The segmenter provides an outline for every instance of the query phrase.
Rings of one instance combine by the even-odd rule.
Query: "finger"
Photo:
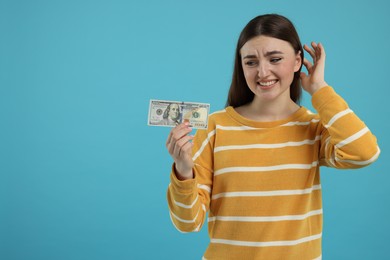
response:
[[[192,128],[191,128],[187,126],[179,128],[174,131],[173,130],[172,138],[175,142],[176,141],[180,139],[184,136],[188,134],[192,131]]]
[[[167,140],[166,145],[167,148],[169,153],[172,154],[174,146],[177,141],[178,140],[192,131],[192,129],[186,124],[181,124],[172,129],[169,135]]]
[[[187,143],[193,140],[194,137],[190,135],[186,135],[188,136],[185,136],[179,140],[177,141],[175,146],[178,147],[182,148],[180,147],[182,147]]]
[[[169,134],[166,142],[166,146],[169,146],[167,145],[171,142],[173,134],[180,128],[183,126],[181,125],[177,125],[173,128],[172,129]]]
[[[317,63],[315,64],[316,68],[316,70],[324,72],[325,64],[325,51],[321,43],[318,43],[316,47],[318,50],[316,52],[318,57],[317,59]]]
[[[313,65],[313,64],[305,58],[304,57],[303,63],[310,75]]]
[[[188,134],[192,131],[192,128],[189,127],[188,124],[182,124],[172,129],[172,130],[169,137],[168,138],[167,143],[167,147],[172,147],[172,145],[173,145],[184,136]]]
[[[173,133],[173,128],[170,132],[166,141],[166,147],[168,147],[168,146],[171,141]]]
[[[317,48],[317,43],[313,41],[312,43],[311,41],[311,45],[314,51],[315,50],[316,52]]]
[[[169,154],[172,156],[173,156],[175,142],[174,142],[171,140],[170,142],[166,144],[167,149]]]
[[[318,45],[319,53],[320,57],[319,58],[325,59],[326,55],[325,50],[322,44],[320,42]]]
[[[317,43],[313,42],[311,44],[314,50],[315,50],[316,60],[317,62],[321,57],[321,49]]]
[[[304,49],[308,52],[311,57],[312,57],[314,63],[316,60],[316,58],[315,51],[309,47],[305,44],[304,47]]]
[[[186,144],[182,146],[181,151],[180,149],[179,157],[183,157],[183,159],[186,154],[191,154],[192,150],[193,144],[192,142],[187,142]]]
[[[177,147],[180,147],[178,155],[179,157],[184,158],[184,157],[186,154],[191,155],[192,153],[192,149],[189,148],[192,148],[193,144],[191,141],[193,140],[193,136],[188,136],[188,138],[183,138],[178,144],[177,142]]]
[[[186,136],[182,138],[175,143],[173,151],[173,155],[175,158],[179,158],[181,153],[184,146],[190,142],[193,138],[193,136]]]
[[[169,134],[166,142],[166,146],[170,143],[174,132],[178,130],[178,129],[183,127],[185,125],[183,124],[179,124],[181,125],[177,125],[173,128],[172,129]]]
[[[180,137],[181,136],[177,134],[177,127],[173,128],[169,134],[167,141],[165,145],[170,155],[172,155],[173,154],[174,146],[176,143],[176,142]]]

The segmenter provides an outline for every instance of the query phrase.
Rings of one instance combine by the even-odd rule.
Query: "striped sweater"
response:
[[[271,122],[261,122],[249,120],[241,116],[231,107],[210,115],[208,130],[197,130],[194,140],[193,157],[195,165],[193,170],[195,178],[183,181],[177,179],[173,168],[170,176],[171,180],[167,193],[171,219],[178,231],[187,232],[200,231],[208,211],[208,227],[210,242],[203,259],[300,259],[321,259],[322,215],[322,205],[319,167],[323,165],[338,168],[359,168],[370,164],[378,158],[380,151],[375,138],[366,126],[349,108],[347,104],[329,85],[316,92],[312,98],[312,104],[319,114],[314,114],[302,106],[287,119]]]

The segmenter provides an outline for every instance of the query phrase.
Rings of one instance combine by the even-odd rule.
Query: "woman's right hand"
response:
[[[193,145],[192,141],[194,137],[188,134],[193,130],[189,126],[189,122],[185,122],[172,129],[168,137],[166,144],[169,153],[172,157],[174,159],[177,178],[180,180],[193,179],[193,170],[194,164],[192,158],[192,149]]]

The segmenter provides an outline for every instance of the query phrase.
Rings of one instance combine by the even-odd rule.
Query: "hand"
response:
[[[303,63],[307,70],[308,74],[301,72],[300,76],[303,89],[312,95],[319,89],[328,85],[324,80],[325,58],[326,56],[325,51],[321,43],[316,44],[315,42],[311,42],[312,49],[306,45],[302,47],[309,53],[313,60],[313,64],[305,58]]]
[[[192,141],[194,136],[188,135],[192,130],[189,126],[188,121],[179,125],[172,129],[168,137],[166,144],[169,153],[175,161],[175,166],[178,179],[182,180],[189,179],[193,178],[193,170],[194,164],[192,158],[192,149],[193,145]]]

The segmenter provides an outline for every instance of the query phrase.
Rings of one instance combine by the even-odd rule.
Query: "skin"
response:
[[[193,140],[193,136],[188,134],[193,130],[189,126],[188,121],[179,125],[172,129],[168,137],[166,144],[169,153],[174,160],[175,164],[176,175],[179,180],[191,179],[194,177],[192,169],[193,169],[194,165],[192,158],[192,150],[193,144],[191,141]]]
[[[288,117],[300,107],[292,101],[290,97],[290,85],[293,79],[294,72],[298,71],[302,61],[298,53],[295,53],[290,43],[275,38],[264,36],[258,36],[248,41],[240,50],[242,58],[244,74],[248,85],[251,90],[255,95],[254,100],[249,104],[236,108],[236,111],[245,117],[253,120],[264,121],[279,120]],[[174,160],[175,164],[176,175],[179,180],[194,179],[193,170],[194,165],[192,158],[193,136],[189,135],[192,130],[189,126],[188,121],[172,129],[167,139],[166,146],[169,153]],[[321,43],[312,42],[310,47],[306,45],[303,46],[304,50],[312,57],[313,63],[304,58],[303,65],[307,68],[308,74],[301,72],[300,76],[302,88],[312,95],[320,89],[328,85],[324,80],[325,58],[325,51]],[[265,84],[266,86],[261,86],[261,82]]]
[[[254,98],[252,102],[243,106],[236,108],[236,111],[246,118],[259,121],[272,121],[281,119],[296,111],[299,107],[290,97],[290,86],[294,76],[294,72],[298,71],[301,65],[301,60],[300,53],[296,53],[289,42],[266,36],[259,36],[250,40],[244,44],[240,51],[241,55],[241,61],[247,85],[254,94]]]

